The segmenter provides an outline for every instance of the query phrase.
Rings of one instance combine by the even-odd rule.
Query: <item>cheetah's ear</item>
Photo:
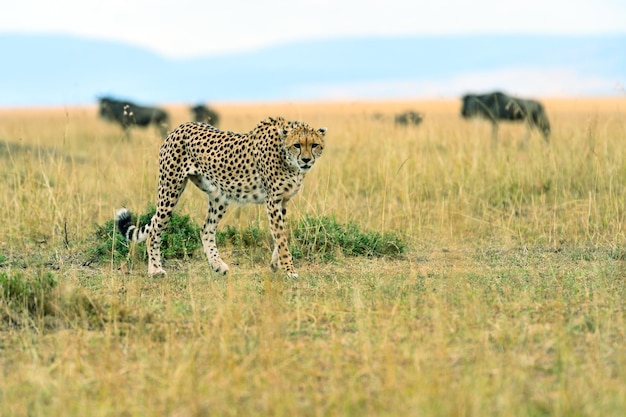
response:
[[[279,133],[283,138],[287,136],[291,130],[291,128],[283,126],[284,127],[279,127],[278,130]]]
[[[321,127],[323,128],[319,128],[317,131],[321,136],[325,136],[326,132],[327,132],[327,128],[325,127]]]

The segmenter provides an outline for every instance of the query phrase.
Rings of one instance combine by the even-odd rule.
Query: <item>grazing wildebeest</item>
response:
[[[207,107],[203,104],[199,104],[191,108],[191,111],[194,116],[194,121],[208,123],[215,127],[218,127],[219,121],[219,116],[216,111]]]
[[[497,138],[498,126],[499,121],[518,121],[525,122],[528,128],[524,141],[525,143],[530,135],[530,128],[535,128],[541,131],[546,142],[549,142],[550,130],[550,124],[545,111],[543,105],[537,101],[512,97],[500,92],[494,92],[492,93],[480,95],[468,94],[462,97],[463,105],[462,103],[461,115],[465,118],[481,117],[491,121],[493,127],[492,132],[492,140],[495,142]]]
[[[395,123],[398,125],[405,125],[405,126],[410,124],[415,125],[419,125],[423,120],[423,115],[419,113],[412,111],[409,111],[402,113],[395,116]]]
[[[135,126],[140,126],[145,127],[153,124],[158,128],[162,136],[166,137],[169,123],[169,116],[164,110],[154,107],[141,106],[131,102],[119,100],[108,97],[103,97],[99,99],[99,112],[101,117],[107,120],[119,123],[122,127],[126,136],[128,136],[130,127]]]

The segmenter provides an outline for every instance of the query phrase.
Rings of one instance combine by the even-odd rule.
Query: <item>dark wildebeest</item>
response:
[[[395,116],[395,123],[398,125],[405,125],[403,126],[412,125],[419,125],[423,120],[423,115],[419,113],[412,111],[408,111],[403,113],[402,113]]]
[[[465,118],[481,117],[491,121],[493,127],[492,132],[492,139],[494,143],[497,139],[498,127],[499,121],[518,121],[525,122],[528,128],[524,141],[525,143],[530,135],[530,128],[535,128],[541,131],[546,142],[549,142],[550,128],[550,124],[543,106],[537,101],[517,98],[509,96],[500,92],[494,92],[489,94],[479,95],[469,94],[462,97],[463,105],[462,103],[461,115]]]
[[[199,104],[191,108],[191,111],[194,117],[194,121],[206,123],[210,124],[215,127],[218,127],[219,121],[219,115],[213,110],[202,104]]]
[[[99,112],[101,117],[107,120],[119,123],[122,127],[126,136],[128,136],[130,127],[135,126],[140,126],[145,127],[153,124],[158,128],[162,136],[166,137],[169,123],[169,116],[164,110],[154,107],[141,106],[131,102],[119,100],[108,97],[103,97],[99,99]]]

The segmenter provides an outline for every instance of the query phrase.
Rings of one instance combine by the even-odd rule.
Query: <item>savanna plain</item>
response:
[[[201,248],[181,258],[165,259],[166,276],[149,277],[138,246],[126,258],[94,256],[98,230],[121,206],[142,214],[155,202],[161,138],[155,129],[135,129],[127,139],[119,127],[97,118],[97,108],[0,109],[0,391],[0,416],[601,416],[626,416],[626,98],[600,99],[543,99],[553,129],[549,145],[535,132],[524,145],[525,129],[520,125],[503,125],[494,146],[488,122],[461,120],[458,101],[343,103],[215,104],[223,129],[247,133],[262,118],[279,115],[328,129],[325,151],[288,207],[288,226],[295,229],[299,219],[332,218],[339,224],[401,238],[405,249],[394,256],[351,256],[338,251],[332,257],[296,257],[297,281],[270,271],[271,244],[264,206],[232,207],[219,229],[261,231],[261,248],[223,244],[220,248],[231,274],[217,277],[210,269]],[[189,185],[176,210],[202,225],[206,208],[205,194]],[[395,126],[392,115],[413,109],[426,115],[420,126]],[[174,125],[191,118],[186,106],[168,106]]]

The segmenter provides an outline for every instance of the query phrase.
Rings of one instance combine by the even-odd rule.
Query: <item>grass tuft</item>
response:
[[[4,272],[0,273],[0,331],[4,325],[13,328],[26,328],[30,327],[42,330],[75,327],[101,330],[105,324],[114,321],[119,323],[126,322],[130,323],[138,321],[136,311],[130,311],[116,300],[105,302],[101,297],[93,297],[83,289],[60,284],[59,279],[49,272],[44,271],[34,272],[14,273]]]
[[[231,225],[227,225],[223,230],[218,230],[216,233],[216,241],[218,246],[222,246],[228,244],[230,244],[238,248],[262,248],[268,237],[268,232],[263,230],[258,225],[250,225],[238,231],[237,228]]]
[[[196,249],[201,246],[200,227],[187,215],[181,215],[174,212],[167,226],[163,232],[161,248],[162,256],[166,259],[185,259],[192,256]],[[95,225],[94,241],[94,247],[91,251],[91,258],[100,261],[108,261],[112,260],[120,261],[129,258],[131,251],[131,245],[116,229],[114,220],[108,220],[102,225]],[[133,215],[133,223],[143,225],[148,223],[156,211],[155,207],[151,206],[146,214],[141,215],[137,222],[137,217]],[[147,260],[147,251],[145,245],[141,245],[138,253],[143,261]]]
[[[52,313],[54,310],[54,306],[51,302],[53,292],[57,285],[57,281],[50,272],[41,272],[33,277],[26,277],[20,273],[12,273],[2,272],[0,275],[0,294],[4,308],[0,311],[0,315],[4,321],[14,322],[19,315],[24,313],[31,316],[40,316]]]
[[[382,257],[382,256],[397,257],[404,253],[406,249],[405,241],[398,234],[391,232],[381,233],[373,231],[362,231],[359,225],[351,221],[344,225],[339,223],[335,218],[330,216],[314,217],[306,217],[300,220],[294,231],[291,249],[293,256],[298,259],[304,258],[311,261],[320,260],[329,261],[335,259],[337,253],[347,256]]]

